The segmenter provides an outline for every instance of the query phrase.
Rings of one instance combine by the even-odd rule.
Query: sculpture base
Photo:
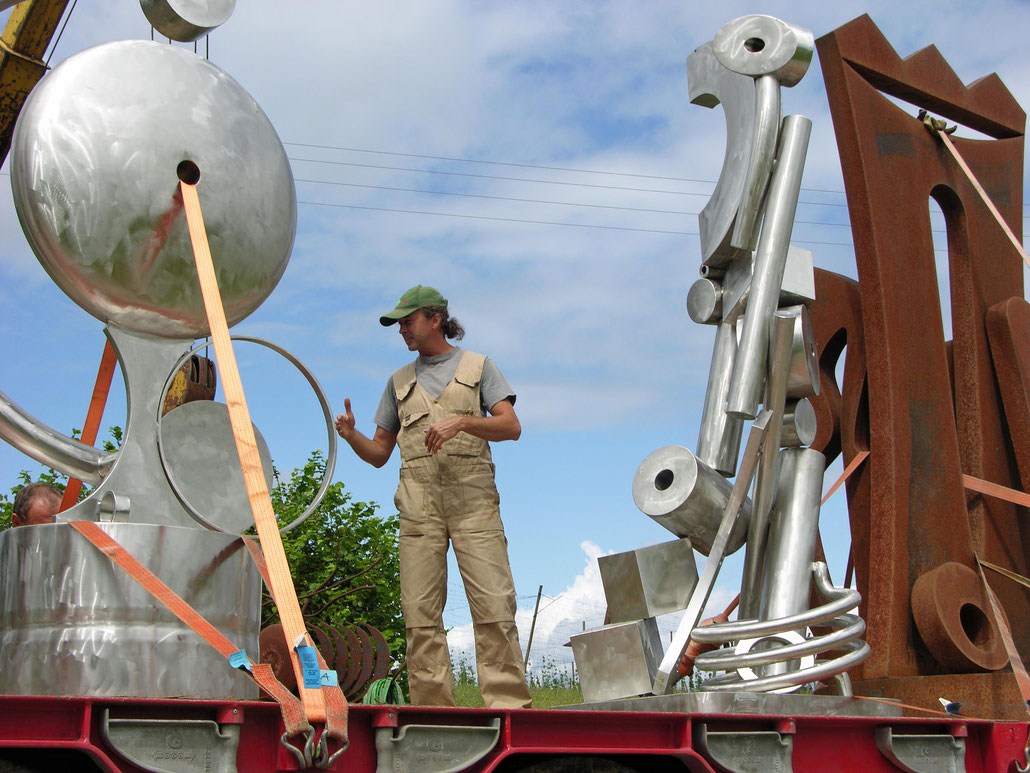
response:
[[[886,678],[857,681],[853,684],[854,695],[896,700],[911,706],[939,711],[943,710],[938,698],[965,704],[960,708],[961,715],[970,718],[995,719],[1013,721],[1027,721],[1029,717],[1015,679],[1010,669],[986,673]],[[905,716],[926,717],[926,713],[912,709],[904,709]]]

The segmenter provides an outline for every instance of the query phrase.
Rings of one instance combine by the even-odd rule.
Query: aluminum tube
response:
[[[773,634],[803,627],[819,626],[857,607],[861,599],[860,594],[854,589],[835,587],[830,583],[826,565],[821,562],[812,562],[811,567],[816,586],[823,598],[830,599],[827,603],[799,614],[772,620],[742,620],[721,624],[715,624],[696,629],[689,638],[701,643],[718,643]]]
[[[773,356],[768,380],[764,409],[770,412],[769,431],[764,437],[755,488],[752,518],[749,530],[742,580],[739,618],[744,619],[757,617],[758,612],[769,516],[775,494],[783,411],[785,402],[786,384],[794,325],[793,317],[776,313],[774,317],[773,340],[770,345]]]
[[[804,398],[794,401],[788,401],[784,409],[780,443],[781,447],[795,447],[808,446],[814,441],[817,430],[817,419],[814,408],[809,398]]]
[[[778,497],[771,521],[760,612],[760,619],[774,619],[795,615],[808,609],[811,584],[811,568],[817,535],[821,493],[826,458],[820,452],[805,448],[787,448],[781,454]]]
[[[721,475],[732,477],[736,472],[743,426],[742,420],[728,415],[725,409],[737,346],[735,324],[723,322],[718,325],[697,445],[697,457]]]
[[[91,485],[99,483],[107,474],[113,465],[117,455],[99,450],[71,438],[47,426],[23,410],[4,393],[0,391],[0,438],[40,463]]]
[[[682,446],[666,446],[650,454],[640,465],[634,477],[632,491],[634,502],[641,511],[678,537],[689,537],[694,548],[704,555],[709,554],[720,527],[721,517],[732,492],[732,484]],[[740,508],[740,513],[725,549],[727,554],[735,552],[746,540],[751,513],[750,502],[745,499]]]
[[[755,271],[744,317],[742,334],[734,369],[727,411],[742,418],[753,419],[756,415],[762,380],[765,369],[770,321],[778,302],[806,157],[812,122],[804,116],[790,115],[784,119],[779,153],[766,204],[766,213],[755,261]]]

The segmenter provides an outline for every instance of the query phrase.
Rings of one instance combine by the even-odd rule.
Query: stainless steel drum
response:
[[[221,698],[254,699],[259,693],[251,680],[230,666],[227,660],[181,622],[67,523],[12,528],[0,533],[0,563],[6,575],[0,586],[0,694]],[[230,639],[257,661],[261,580],[240,538],[194,528],[133,523],[105,523],[100,526]]]
[[[171,39],[184,42],[191,42],[208,33],[228,20],[235,7],[235,0],[140,0],[141,7],[148,21],[163,35]]]
[[[234,325],[255,310],[275,287],[288,263],[296,228],[296,195],[290,166],[278,136],[259,106],[235,80],[211,63],[183,49],[148,41],[123,41],[98,46],[72,56],[43,78],[29,95],[13,134],[10,169],[15,204],[24,232],[40,262],[63,291],[91,315],[135,332],[191,340],[209,332],[178,186],[177,168],[184,161],[194,162],[200,170],[198,190],[228,323]]]

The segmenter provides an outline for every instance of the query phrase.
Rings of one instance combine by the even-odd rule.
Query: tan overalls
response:
[[[398,437],[402,463],[395,503],[400,514],[399,555],[402,605],[406,628],[410,695],[412,704],[455,706],[450,657],[442,621],[447,589],[447,548],[450,539],[464,583],[474,627],[478,678],[485,705],[492,708],[529,708],[530,702],[514,618],[517,607],[488,441],[463,432],[445,443],[436,456],[427,453],[424,434],[433,423],[455,415],[481,415],[479,390],[485,356],[465,351],[453,378],[436,400],[417,383],[414,362],[393,374],[401,428]]]

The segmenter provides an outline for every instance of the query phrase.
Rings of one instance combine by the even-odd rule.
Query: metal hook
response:
[[[1027,740],[1024,749],[1024,755],[1025,765],[1020,765],[1018,761],[1014,761],[1015,769],[1020,773],[1030,773],[1030,731],[1028,731]]]
[[[318,741],[314,758],[314,766],[323,770],[328,769],[331,764],[349,747],[349,740],[345,740],[339,749],[330,756],[328,752],[328,744],[327,740],[328,732],[324,731]]]
[[[295,756],[302,770],[312,767],[314,748],[314,740],[315,730],[310,725],[303,730],[306,739],[304,745],[303,751],[299,748],[288,742],[289,736],[287,732],[283,733],[280,740],[281,745]]]

